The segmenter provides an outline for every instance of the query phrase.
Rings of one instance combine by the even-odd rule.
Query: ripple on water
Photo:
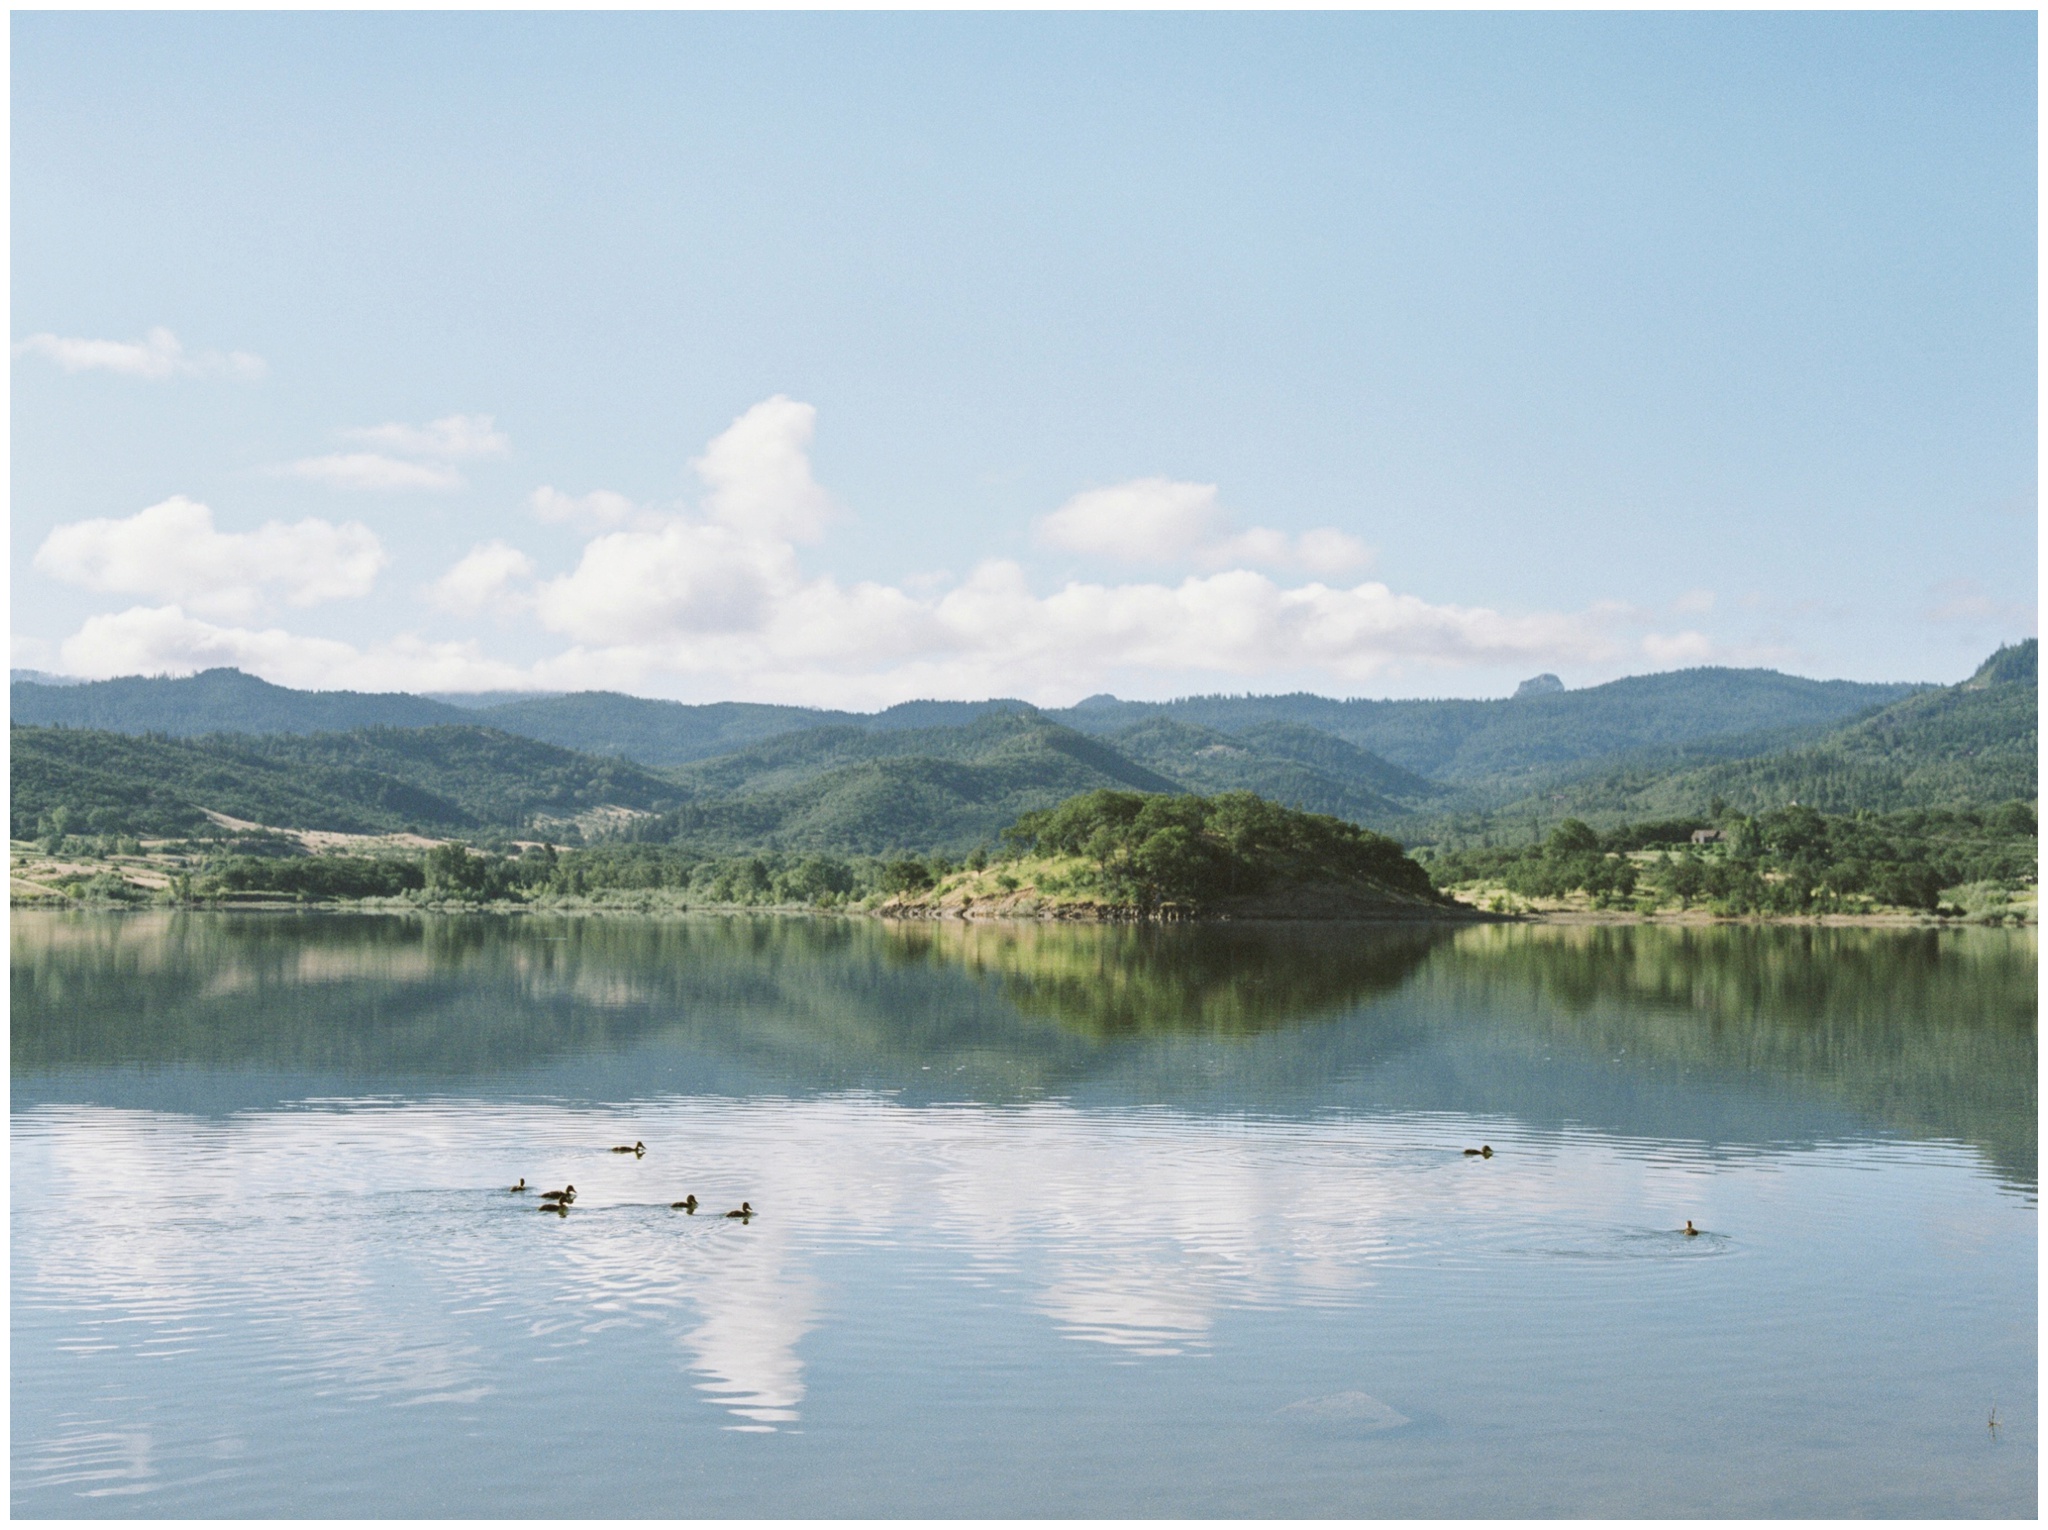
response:
[[[481,1408],[529,1422],[553,1407],[568,1382],[656,1367],[717,1429],[760,1435],[804,1429],[834,1406],[827,1355],[853,1322],[867,1322],[859,1353],[922,1378],[952,1374],[979,1339],[956,1313],[980,1306],[1023,1353],[1022,1378],[1069,1373],[1099,1386],[1087,1357],[1186,1379],[1188,1357],[1229,1358],[1251,1319],[1288,1334],[1273,1354],[1275,1378],[1296,1378],[1268,1404],[1273,1438],[1413,1438],[1412,1420],[1457,1417],[1427,1359],[1542,1291],[1566,1313],[1587,1279],[1497,1279],[1508,1268],[1596,1269],[1599,1310],[1632,1329],[1653,1329],[1689,1270],[1765,1242],[1788,1162],[1801,1166],[1800,1213],[1825,1226],[1852,1225],[1875,1182],[1827,1172],[1882,1161],[1951,1183],[1954,1155],[1868,1143],[1809,1148],[1798,1158],[1740,1160],[1670,1143],[1653,1152],[1597,1134],[1419,1112],[1275,1122],[1044,1104],[910,1109],[871,1094],[795,1100],[662,1099],[622,1112],[541,1100],[340,1101],[215,1119],[70,1106],[39,1107],[14,1117],[15,1183],[37,1186],[38,1215],[13,1217],[16,1313],[52,1338],[16,1378],[49,1385],[57,1364],[89,1364],[111,1377],[135,1360],[282,1407],[402,1409],[425,1421]],[[101,1422],[17,1435],[17,1492],[135,1494],[178,1474],[223,1470],[198,1444]],[[1321,1334],[1423,1357],[1397,1378],[1375,1363],[1351,1389]],[[544,1217],[504,1188],[523,1174],[529,1185],[579,1188],[567,1218]],[[1800,1317],[1780,1310],[1744,1330],[1792,1356]],[[858,1295],[860,1271],[886,1271],[887,1299]],[[744,1198],[762,1210],[749,1225],[719,1215]],[[607,1150],[636,1137],[650,1146],[644,1160]],[[686,1191],[704,1207],[694,1218],[668,1208]],[[1476,1162],[1462,1148],[1483,1139],[1496,1156]]]

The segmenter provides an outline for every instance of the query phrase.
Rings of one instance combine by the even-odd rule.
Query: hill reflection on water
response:
[[[1735,1142],[1819,1137],[1860,1126],[1974,1144],[2011,1183],[2036,1185],[2036,939],[2033,931],[1637,927],[887,925],[863,920],[692,917],[678,920],[21,913],[12,922],[12,1062],[15,1105],[56,1100],[219,1112],[317,1095],[415,1091],[546,1094],[574,1100],[879,1090],[906,1104],[1048,1098],[1298,1115],[1350,1109],[1459,1110],[1609,1131]]]

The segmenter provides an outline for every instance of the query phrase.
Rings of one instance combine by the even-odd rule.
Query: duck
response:
[[[1483,1145],[1478,1149],[1463,1149],[1464,1156],[1476,1156],[1489,1159],[1494,1156],[1494,1152],[1489,1145]]]
[[[693,1215],[698,1205],[698,1201],[693,1192],[682,1200],[671,1204],[671,1209],[682,1209],[688,1214]]]
[[[509,1188],[509,1193],[520,1193],[524,1192],[529,1188],[526,1182],[522,1176],[515,1185]]]
[[[535,1208],[545,1213],[551,1212],[566,1217],[570,1204],[566,1201],[543,1201]]]
[[[644,1143],[636,1140],[634,1144],[627,1146],[614,1146],[609,1150],[614,1153],[633,1153],[636,1157],[644,1155],[646,1150]]]
[[[756,1213],[749,1202],[743,1200],[741,1208],[724,1213],[726,1217],[744,1220],[750,1219]]]
[[[1690,1237],[1695,1237],[1700,1235],[1700,1230],[1695,1227],[1692,1221],[1688,1219],[1683,1230],[1684,1235]]]
[[[565,1204],[572,1203],[576,1197],[576,1189],[571,1183],[565,1189],[545,1192],[540,1196],[543,1201],[559,1202]]]

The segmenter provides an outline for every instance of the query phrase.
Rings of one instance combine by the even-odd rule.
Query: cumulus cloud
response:
[[[544,522],[578,524],[597,527],[619,526],[640,515],[639,507],[626,496],[608,490],[599,490],[580,496],[573,496],[544,485],[534,490],[529,499],[529,506],[536,517]]]
[[[701,633],[759,630],[774,597],[797,584],[794,551],[789,543],[745,536],[727,527],[675,521],[654,530],[617,532],[589,542],[575,571],[541,586],[535,607],[544,626],[580,641],[603,644],[649,642]]]
[[[868,706],[917,697],[1025,696],[1052,704],[1095,690],[1275,684],[1350,687],[1417,668],[1592,666],[1644,653],[1666,662],[1695,661],[1712,647],[1699,633],[1656,634],[1650,613],[1610,602],[1574,612],[1517,613],[1426,600],[1377,581],[1282,576],[1246,562],[1352,564],[1363,550],[1340,532],[1232,531],[1212,486],[1151,479],[1079,495],[1045,519],[1049,539],[1105,555],[1165,543],[1214,566],[1175,581],[1069,581],[1045,591],[1013,560],[989,559],[958,580],[845,581],[805,570],[797,543],[819,532],[836,508],[813,478],[807,449],[816,419],[810,407],[778,396],[745,412],[694,461],[706,491],[694,513],[660,513],[605,491],[576,498],[547,487],[533,494],[534,513],[594,527],[574,568],[542,579],[528,555],[500,540],[479,545],[427,589],[432,604],[457,615],[520,609],[568,646],[521,671],[487,664],[465,645],[303,643],[278,632],[206,627],[177,607],[94,619],[64,649],[67,664],[155,671],[233,661],[289,683],[356,684],[365,675],[410,688],[597,687]],[[195,610],[183,584],[145,590]]]
[[[792,541],[814,541],[837,512],[835,501],[814,481],[808,454],[816,419],[815,407],[777,395],[748,409],[708,445],[705,453],[691,464],[708,489],[702,508],[708,518],[747,536]]]
[[[262,358],[246,352],[188,352],[170,329],[155,326],[138,342],[62,337],[44,331],[15,342],[12,353],[17,356],[33,354],[45,357],[69,374],[97,369],[151,381],[183,376],[223,375],[248,380],[260,379],[268,370]]]
[[[403,456],[453,460],[504,456],[511,450],[510,438],[496,429],[492,415],[454,415],[435,420],[422,427],[397,422],[342,431],[345,438]]]
[[[1233,566],[1298,568],[1314,573],[1335,574],[1367,565],[1371,552],[1361,540],[1332,528],[1320,528],[1294,536],[1272,528],[1257,527],[1233,533],[1215,485],[1150,477],[1081,492],[1036,524],[1041,542],[1068,551],[1125,563],[1187,565],[1216,570]]]
[[[1221,536],[1225,526],[1217,486],[1152,477],[1079,493],[1037,524],[1042,541],[1065,550],[1133,562],[1178,561]]]
[[[429,588],[429,601],[439,609],[458,615],[474,615],[488,609],[507,610],[517,609],[526,603],[514,590],[515,585],[531,578],[535,570],[531,557],[498,539],[477,546]]]
[[[140,607],[90,618],[59,648],[65,673],[90,679],[133,674],[187,673],[228,665],[292,687],[379,690],[478,690],[517,687],[525,682],[525,670],[484,658],[474,642],[425,642],[405,634],[363,650],[340,640],[302,636],[279,629],[256,630],[212,625],[173,605],[153,608]]]
[[[52,529],[35,555],[34,568],[50,577],[88,589],[177,601],[207,616],[246,617],[261,610],[272,593],[297,606],[367,594],[387,557],[377,537],[363,524],[309,519],[289,524],[272,520],[248,534],[218,531],[210,507],[179,495],[123,519],[93,519]]]
[[[407,461],[379,453],[360,452],[329,454],[297,460],[276,470],[282,474],[345,489],[375,491],[422,490],[446,491],[465,487],[465,480],[458,470],[442,464]]]

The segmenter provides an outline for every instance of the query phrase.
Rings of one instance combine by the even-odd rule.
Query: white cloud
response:
[[[496,429],[491,415],[457,415],[437,419],[422,427],[397,422],[343,431],[343,437],[404,456],[454,460],[504,456],[511,450],[510,438]]]
[[[428,490],[443,491],[464,488],[465,480],[456,469],[440,464],[405,461],[379,453],[361,452],[330,454],[298,460],[275,470],[282,474],[347,489],[375,491]]]
[[[1295,536],[1263,526],[1232,534],[1215,485],[1150,477],[1080,493],[1036,524],[1038,539],[1053,547],[1119,562],[1223,569],[1233,567],[1299,568],[1313,573],[1336,574],[1369,564],[1371,550],[1358,538],[1332,528],[1318,528]]]
[[[525,683],[525,670],[484,658],[474,642],[427,643],[405,634],[364,650],[338,640],[300,636],[279,629],[255,630],[215,626],[192,617],[173,605],[94,616],[60,646],[65,673],[90,678],[135,674],[191,673],[211,667],[232,666],[281,684],[303,688],[345,688],[371,690],[477,690],[515,687]]]
[[[1037,532],[1045,542],[1061,549],[1132,562],[1178,562],[1220,537],[1226,525],[1216,486],[1152,477],[1079,493],[1038,523]]]
[[[745,411],[691,463],[709,491],[702,506],[708,518],[750,537],[813,541],[837,512],[833,499],[813,480],[808,453],[817,415],[814,407],[777,395]]]
[[[94,590],[178,601],[206,615],[244,617],[263,609],[269,591],[298,606],[367,594],[387,557],[377,537],[365,525],[309,519],[290,524],[272,521],[247,534],[217,531],[210,507],[177,495],[123,520],[97,519],[56,527],[35,554],[34,568],[53,578]]]
[[[519,581],[530,579],[535,571],[533,561],[526,554],[497,539],[477,546],[429,588],[429,601],[439,609],[458,615],[475,615],[487,609],[513,610],[526,604],[512,588]]]
[[[381,492],[417,490],[444,491],[463,489],[467,480],[448,462],[506,455],[512,447],[509,438],[495,428],[492,415],[450,415],[421,426],[398,423],[348,429],[339,433],[344,437],[382,450],[333,453],[296,460],[270,471],[346,489]]]
[[[615,532],[589,542],[576,571],[541,586],[535,607],[543,626],[581,641],[602,644],[654,642],[687,634],[758,629],[775,595],[789,591],[797,582],[794,551],[788,543],[745,536],[725,526],[673,521],[657,529]]]
[[[640,514],[639,507],[624,495],[605,490],[598,490],[582,496],[572,496],[545,485],[535,489],[529,499],[530,508],[539,520],[554,523],[579,523],[596,527],[620,526]]]
[[[1599,661],[1622,653],[1613,610],[1511,616],[1487,609],[1432,604],[1374,582],[1344,589],[1316,583],[1290,587],[1246,569],[1187,579],[1179,584],[1071,584],[1041,596],[1014,562],[990,561],[949,590],[919,595],[888,585],[803,578],[788,548],[717,542],[722,527],[620,534],[597,541],[575,574],[543,586],[535,608],[542,624],[578,645],[542,666],[548,686],[658,684],[689,678],[751,696],[872,703],[922,696],[1021,695],[1054,701],[1138,677],[1192,684],[1284,675],[1353,684],[1397,668]]]
[[[1287,579],[1237,564],[1169,581],[1069,582],[1042,594],[1019,563],[990,559],[960,578],[848,582],[804,570],[796,540],[817,533],[833,504],[813,479],[807,453],[814,411],[779,396],[746,412],[696,460],[708,490],[699,514],[661,514],[604,491],[579,499],[545,488],[532,497],[537,515],[627,523],[592,536],[573,570],[540,580],[528,555],[500,540],[481,544],[428,588],[431,601],[457,615],[520,608],[571,646],[522,670],[484,662],[470,646],[395,641],[367,649],[266,631],[204,627],[177,608],[93,619],[63,650],[67,666],[120,664],[127,673],[233,661],[286,683],[357,684],[365,674],[406,689],[499,686],[636,688],[660,693],[873,706],[916,697],[1021,696],[1053,704],[1105,688],[1142,694],[1248,684],[1353,689],[1374,678],[1426,668],[1585,668],[1643,652],[1666,662],[1697,661],[1713,646],[1699,633],[1656,634],[1650,612],[1607,602],[1576,612],[1515,613],[1427,601],[1377,582]],[[1055,537],[1113,552],[1132,523],[1193,558],[1354,564],[1361,550],[1341,532],[1230,531],[1211,487],[1158,479],[1082,494],[1048,519]],[[186,602],[185,585],[157,584],[145,592]]]
[[[249,380],[261,378],[268,370],[262,358],[246,352],[188,352],[170,329],[154,326],[140,342],[61,337],[44,331],[14,343],[13,355],[42,355],[70,374],[96,369],[145,380],[162,380],[178,376],[224,375]]]
[[[1641,641],[1641,649],[1649,657],[1660,664],[1702,663],[1712,658],[1716,652],[1715,644],[1705,635],[1697,631],[1690,630],[1674,634],[1649,633]]]

